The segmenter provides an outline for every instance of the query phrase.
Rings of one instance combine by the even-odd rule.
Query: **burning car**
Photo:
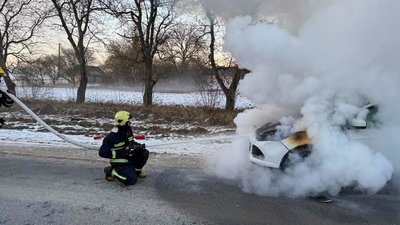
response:
[[[255,137],[250,140],[249,151],[249,158],[252,163],[265,167],[276,168],[283,170],[293,163],[297,158],[304,158],[311,154],[312,148],[311,141],[306,131],[300,131],[288,134],[278,134],[281,123],[277,122],[270,122],[256,129],[255,133]],[[347,134],[348,134],[354,139],[360,138],[365,139],[366,137],[362,134],[362,130],[377,122],[376,121],[373,116],[378,110],[377,105],[369,104],[362,107],[358,115],[347,123],[343,128]]]

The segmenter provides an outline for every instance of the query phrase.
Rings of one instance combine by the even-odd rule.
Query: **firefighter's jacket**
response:
[[[133,164],[133,160],[129,157],[129,141],[131,141],[132,137],[133,136],[129,135],[125,132],[119,130],[115,130],[113,129],[104,139],[102,144],[99,150],[99,156],[103,158],[109,158],[111,164]]]

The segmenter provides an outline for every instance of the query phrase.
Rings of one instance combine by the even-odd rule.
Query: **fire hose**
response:
[[[80,147],[85,148],[94,149],[98,149],[98,147],[96,146],[87,145],[76,141],[60,133],[48,125],[41,119],[30,109],[21,101],[13,94],[9,92],[4,88],[0,86],[0,90],[7,94],[9,97],[23,109],[34,119],[49,131],[65,141]]]

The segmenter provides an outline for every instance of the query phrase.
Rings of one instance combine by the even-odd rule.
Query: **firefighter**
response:
[[[104,170],[106,181],[112,181],[116,179],[127,185],[132,185],[136,183],[138,178],[144,178],[148,175],[142,170],[148,159],[149,155],[149,151],[145,149],[145,145],[137,142],[133,140],[133,134],[130,121],[131,117],[130,113],[126,111],[120,111],[115,114],[114,126],[116,126],[112,130],[104,139],[99,151],[99,156],[105,158],[109,158],[111,166],[105,167]]]

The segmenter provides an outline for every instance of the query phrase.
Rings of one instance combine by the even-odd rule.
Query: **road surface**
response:
[[[107,160],[97,158],[97,151],[48,147],[40,148],[34,147],[0,146],[0,224],[124,224],[224,224],[228,225],[285,224],[400,224],[400,196],[396,193],[385,192],[375,195],[348,194],[334,198],[334,203],[326,204],[304,198],[292,199],[280,197],[264,197],[243,193],[235,182],[223,180],[207,175],[201,168],[202,162],[201,157],[152,154],[146,170],[150,173],[148,178],[139,180],[136,186],[125,187],[117,182],[106,182],[103,176],[103,167],[107,165]]]

